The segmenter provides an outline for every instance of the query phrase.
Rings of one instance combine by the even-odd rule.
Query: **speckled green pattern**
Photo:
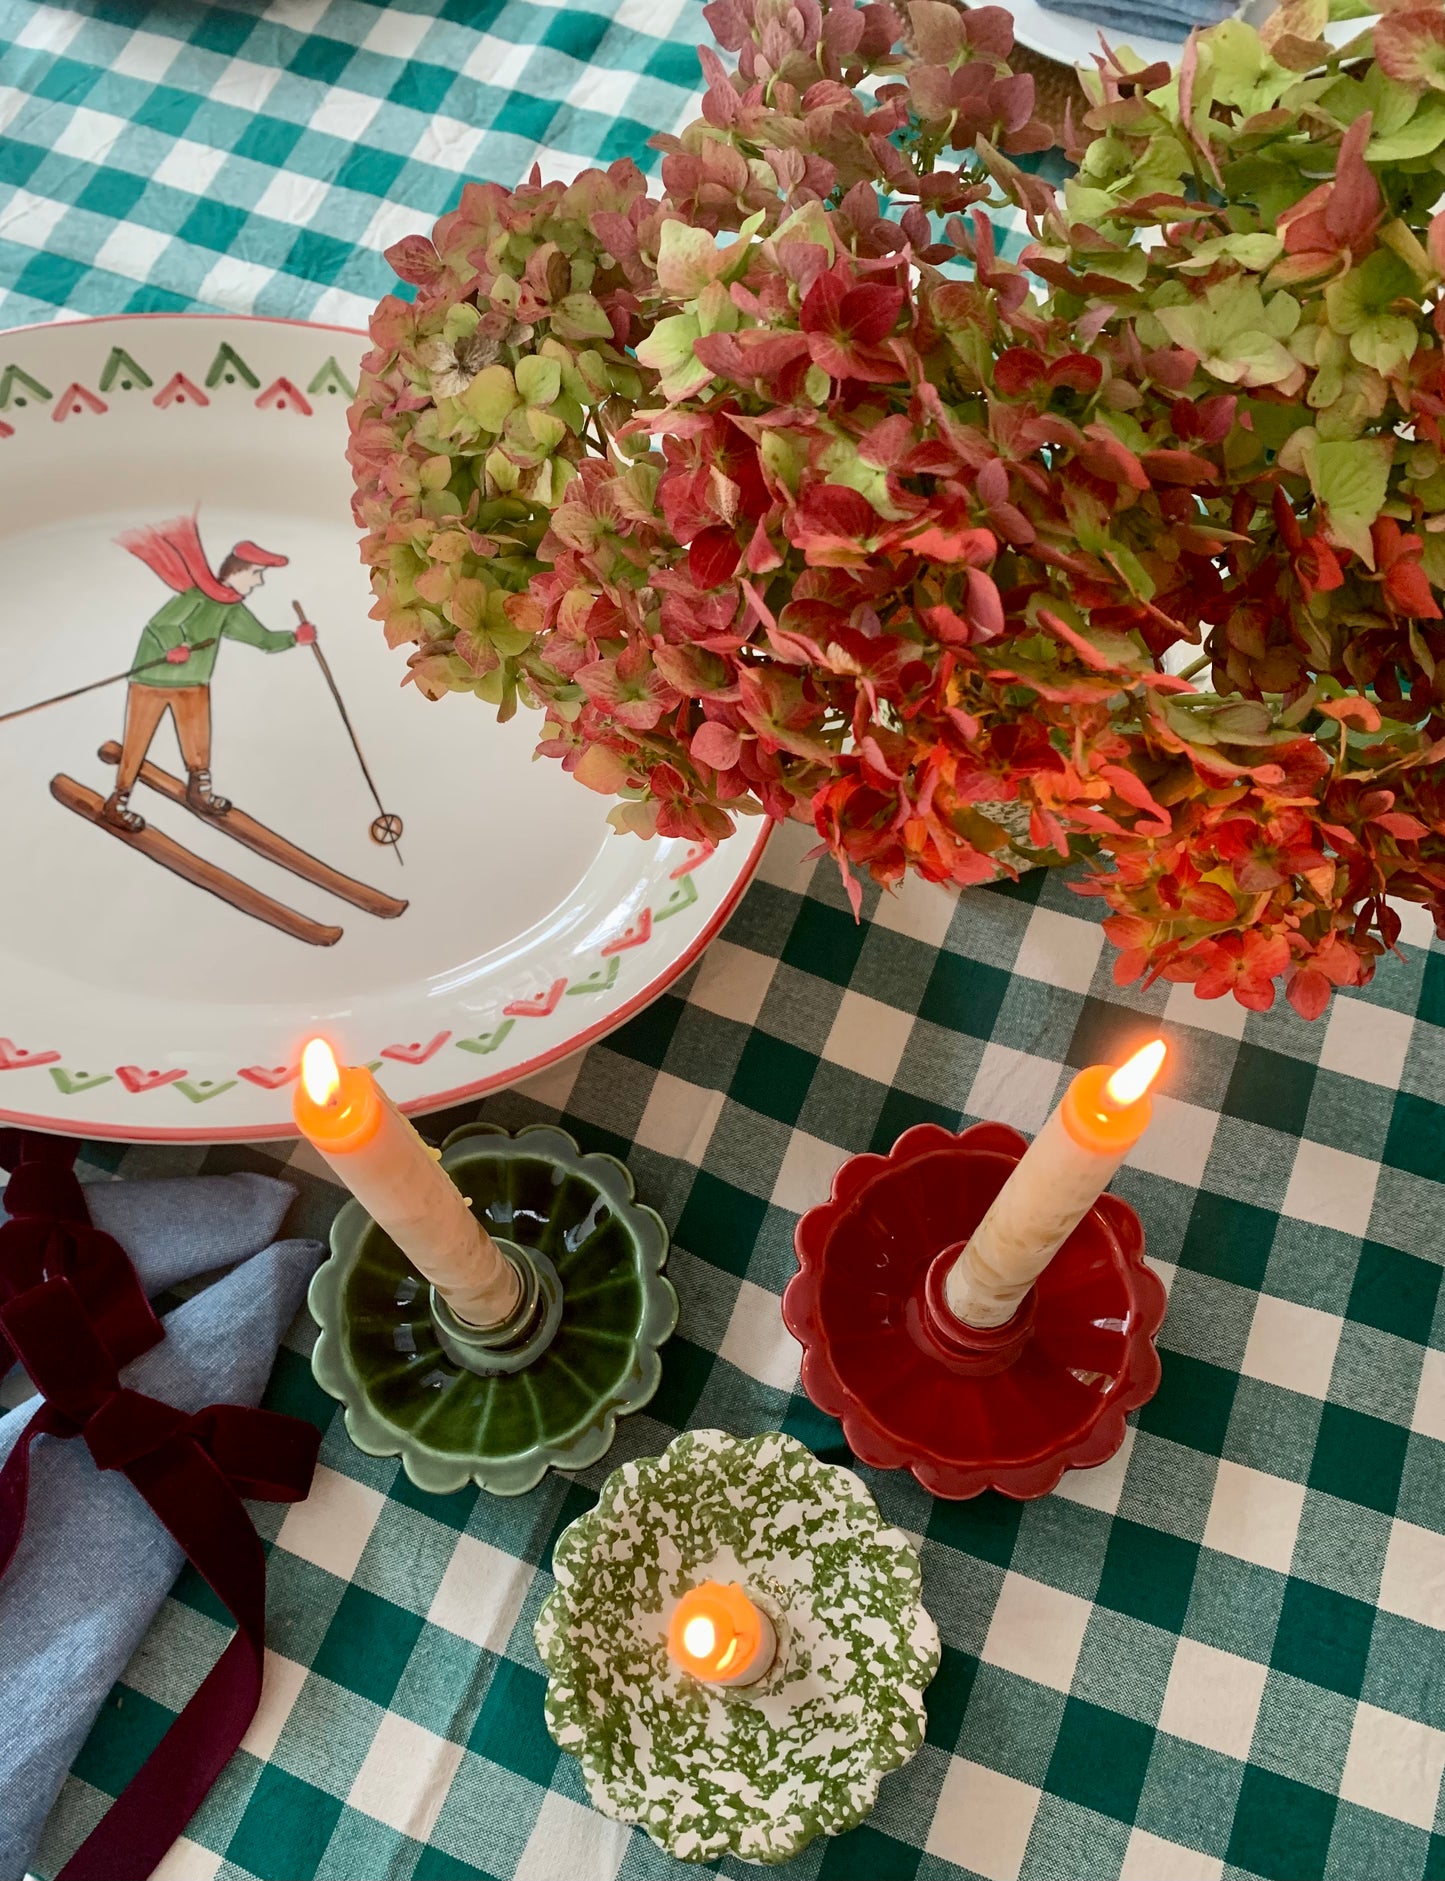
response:
[[[612,1442],[616,1417],[643,1406],[655,1392],[661,1375],[657,1349],[676,1325],[677,1297],[663,1273],[668,1234],[656,1212],[636,1202],[630,1175],[613,1157],[595,1153],[583,1156],[572,1138],[559,1129],[535,1125],[516,1136],[477,1125],[449,1137],[442,1162],[495,1234],[547,1254],[564,1287],[562,1318],[555,1338],[532,1366],[515,1374],[483,1377],[457,1366],[441,1347],[428,1302],[428,1288],[390,1239],[352,1202],[339,1213],[332,1234],[333,1254],[313,1280],[309,1304],[323,1332],[312,1354],[318,1382],[346,1404],[348,1434],[372,1455],[401,1455],[408,1473],[421,1488],[447,1493],[472,1480],[498,1494],[517,1494],[533,1488],[548,1467],[583,1468],[601,1459]]]
[[[909,1759],[923,1738],[923,1691],[939,1665],[938,1631],[922,1606],[918,1556],[900,1531],[884,1527],[873,1499],[853,1472],[818,1462],[800,1442],[776,1432],[740,1441],[717,1430],[683,1434],[659,1458],[626,1464],[607,1480],[596,1508],[567,1529],[554,1549],[555,1590],[536,1621],[535,1643],[551,1675],[545,1713],[555,1742],[580,1758],[591,1801],[604,1813],[642,1826],[675,1857],[703,1862],[728,1851],[752,1862],[783,1862],[820,1834],[840,1834],[871,1811],[882,1775]],[[744,1690],[711,1690],[677,1669],[666,1654],[666,1627],[679,1596],[706,1578],[740,1581],[778,1623],[780,1655],[764,1681]]]

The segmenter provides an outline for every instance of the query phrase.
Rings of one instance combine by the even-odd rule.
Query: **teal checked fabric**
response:
[[[848,1462],[840,1431],[798,1392],[798,1354],[778,1315],[796,1221],[849,1153],[886,1147],[911,1123],[998,1118],[1035,1131],[1076,1067],[1118,1054],[1157,1024],[1173,1049],[1155,1124],[1115,1184],[1138,1209],[1171,1300],[1162,1333],[1163,1383],[1114,1460],[1037,1502],[936,1503],[904,1475],[863,1471],[886,1516],[916,1539],[944,1650],[920,1755],[885,1781],[870,1823],[781,1870],[788,1881],[1445,1881],[1445,1306],[1445,954],[1409,909],[1404,952],[1320,1023],[1196,1002],[1186,989],[1117,989],[1095,910],[1053,873],[956,896],[912,882],[894,899],[869,890],[855,925],[831,865],[806,863],[808,831],[781,833],[723,936],[672,991],[588,1053],[480,1107],[489,1122],[559,1121],[587,1147],[620,1155],[671,1227],[682,1315],[658,1396],[599,1467],[513,1500],[421,1494],[390,1461],[356,1452],[308,1368],[309,1323],[295,1326],[268,1399],[323,1429],[322,1468],[307,1504],[256,1509],[270,1552],[267,1683],[249,1736],[161,1871],[168,1881],[682,1881],[687,1870],[587,1806],[576,1767],[547,1738],[531,1623],[549,1590],[551,1546],[619,1460],[658,1452],[682,1428],[787,1429],[828,1460]],[[418,0],[401,7],[342,0],[46,4],[0,0],[0,323],[185,306],[358,323],[390,281],[380,248],[450,207],[467,176],[514,182],[538,158],[550,176],[646,148],[646,136],[692,115],[703,26],[698,0]],[[164,1731],[226,1642],[225,1614],[187,1574],[100,1716],[48,1827],[40,1872],[53,1876]],[[92,1149],[90,1176],[274,1167],[286,1148]],[[338,1200],[317,1164],[297,1152],[298,1231],[324,1233]],[[438,1137],[473,1110],[434,1119]]]

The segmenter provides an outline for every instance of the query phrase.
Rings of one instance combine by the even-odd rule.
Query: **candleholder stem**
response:
[[[435,1285],[430,1290],[430,1306],[440,1345],[454,1363],[481,1377],[496,1376],[524,1370],[551,1344],[561,1320],[564,1293],[555,1266],[544,1252],[493,1236],[499,1252],[516,1273],[519,1285],[516,1304],[505,1318],[491,1327],[477,1327],[462,1319]]]

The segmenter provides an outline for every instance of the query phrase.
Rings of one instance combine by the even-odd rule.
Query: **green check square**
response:
[[[212,199],[202,198],[177,230],[179,240],[222,253],[229,252],[236,247],[240,236],[248,221],[248,212]]]
[[[1226,1858],[1234,1866],[1260,1876],[1299,1881],[1325,1874],[1336,1809],[1335,1797],[1253,1765],[1246,1766]]]
[[[1140,1413],[1139,1429],[1215,1456],[1222,1454],[1239,1379],[1235,1372],[1176,1352],[1163,1353],[1160,1389]]]
[[[99,169],[85,184],[76,199],[77,207],[116,221],[125,221],[147,187],[146,179],[124,172]],[[2,153],[7,163],[12,156],[21,157],[26,153],[27,146],[12,144]],[[25,174],[4,174],[0,180],[12,185],[23,185],[29,174],[28,169]]]
[[[1010,1565],[1023,1516],[1024,1504],[989,1491],[966,1501],[935,1500],[929,1517],[927,1533],[930,1539],[1006,1568]]]
[[[289,63],[289,69],[299,77],[307,78],[328,86],[336,84],[355,54],[355,48],[312,31],[301,39]]]
[[[1154,1736],[1151,1727],[1086,1701],[1068,1698],[1046,1777],[1048,1790],[1086,1808],[1128,1823],[1134,1820],[1147,1773]]]
[[[550,1575],[552,1571],[552,1551],[562,1532],[596,1504],[598,1492],[575,1482],[568,1481],[539,1564],[542,1571]]]
[[[1432,948],[1425,959],[1417,1017],[1436,1026],[1445,1027],[1445,953]]]
[[[1113,1522],[1097,1596],[1097,1603],[1174,1633],[1181,1631],[1189,1606],[1199,1551],[1198,1545],[1119,1517]]]
[[[749,1262],[769,1207],[766,1201],[737,1188],[705,1170],[697,1172],[674,1234],[676,1243],[721,1270],[741,1277],[747,1274]]]
[[[547,133],[560,107],[559,101],[511,93],[497,114],[491,127],[494,132],[513,135],[532,143],[541,144],[545,142]]]
[[[1357,1697],[1363,1688],[1375,1610],[1364,1602],[1292,1577],[1286,1587],[1270,1662],[1279,1670],[1349,1697]]]
[[[661,1068],[682,1016],[688,1009],[683,1000],[670,993],[653,1002],[609,1037],[608,1047],[641,1063]]]
[[[117,1796],[128,1785],[173,1723],[176,1714],[134,1688],[117,1683],[108,1694],[73,1765],[73,1774],[110,1796]]]
[[[653,127],[625,116],[616,119],[609,128],[597,151],[598,165],[604,167],[620,159],[631,158],[645,171],[650,171],[656,162],[656,156],[647,148],[654,133]]]
[[[1225,1196],[1200,1189],[1196,1196],[1179,1255],[1179,1265],[1256,1290],[1263,1283],[1278,1220],[1271,1211]]]
[[[1390,1515],[1396,1509],[1410,1435],[1403,1427],[1340,1405],[1327,1403],[1323,1408],[1309,1481],[1311,1487]]]
[[[336,175],[337,186],[384,199],[405,165],[404,159],[391,152],[359,145],[350,148]]]
[[[851,912],[845,913],[811,898],[804,898],[782,952],[782,961],[804,972],[824,978],[844,987],[850,986],[869,928],[853,919]]]
[[[925,1741],[951,1754],[959,1746],[966,1709],[980,1663],[975,1656],[945,1644],[941,1649],[940,1669],[925,1694],[926,1722]]]
[[[660,1422],[677,1430],[685,1428],[690,1422],[711,1376],[716,1360],[714,1352],[675,1334],[661,1349],[662,1378],[658,1391],[649,1408],[652,1415]]]
[[[1369,1240],[1362,1245],[1347,1311],[1349,1318],[1423,1345],[1429,1345],[1441,1279],[1441,1268],[1434,1263]]]
[[[1065,1058],[1066,1064],[1077,1069],[1097,1064],[1116,1063],[1149,1035],[1142,1031],[1139,1016],[1121,1005],[1089,995],[1081,999]]]
[[[250,120],[236,142],[234,154],[250,159],[272,169],[283,169],[303,133],[305,127],[266,116],[256,116]]]
[[[840,1837],[828,1838],[824,1843],[821,1863],[815,1871],[819,1881],[911,1881],[918,1869],[922,1851],[865,1824]]]
[[[316,1673],[385,1708],[395,1692],[424,1623],[422,1618],[354,1584],[346,1587],[312,1667]]]
[[[920,1123],[933,1122],[951,1131],[958,1129],[963,1113],[895,1088],[890,1088],[881,1107],[868,1147],[874,1154],[886,1155],[904,1132]]]
[[[1221,1108],[1234,1117],[1298,1137],[1304,1133],[1316,1074],[1316,1065],[1242,1040],[1238,1048],[1231,1077]]]
[[[555,14],[545,29],[540,43],[553,47],[584,63],[592,59],[612,23],[607,17],[580,9],[570,9]]]
[[[1382,1159],[1384,1163],[1437,1184],[1445,1183],[1445,1109],[1427,1099],[1405,1091],[1396,1092]]]
[[[212,7],[190,24],[187,36],[189,45],[203,48],[229,58],[234,56],[246,42],[256,25],[255,17],[218,7]]]
[[[476,1484],[469,1484],[458,1490],[443,1494],[423,1490],[418,1487],[404,1469],[400,1469],[388,1490],[389,1499],[460,1532],[467,1528],[481,1493]]]
[[[1008,972],[944,951],[937,956],[919,1007],[919,1016],[952,1031],[966,1033],[985,1040],[990,1038],[1011,982]]]
[[[269,1763],[262,1769],[249,1802],[226,1850],[227,1858],[262,1881],[298,1881],[298,1877],[314,1875],[320,1868],[333,1832],[345,1805],[339,1800]]]
[[[762,1032],[754,1030],[748,1038],[727,1092],[737,1102],[787,1124],[795,1123],[807,1097],[817,1062],[813,1055]]]
[[[542,1674],[504,1658],[499,1661],[466,1746],[472,1751],[546,1789],[561,1754],[546,1728],[544,1708],[547,1680]]]
[[[421,1850],[412,1873],[412,1881],[495,1881],[488,1872],[428,1843]]]

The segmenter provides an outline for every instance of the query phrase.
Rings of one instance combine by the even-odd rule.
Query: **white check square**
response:
[[[981,1655],[983,1661],[1065,1693],[1069,1692],[1092,1609],[1090,1601],[1011,1571],[1006,1572]]]
[[[261,1698],[256,1712],[239,1746],[264,1763],[271,1758],[286,1723],[306,1682],[307,1668],[268,1649],[265,1653]]]
[[[436,1821],[461,1761],[462,1747],[397,1714],[388,1712],[383,1716],[347,1797],[348,1805],[382,1821],[400,1833],[424,1842]]]
[[[1377,1604],[1382,1608],[1445,1633],[1445,1535],[1394,1518],[1391,1527]]]
[[[873,918],[873,925],[913,938],[934,949],[941,947],[947,936],[959,904],[958,894],[941,884],[930,883],[910,873],[896,889],[884,891],[880,896]]]
[[[1426,1830],[1433,1828],[1445,1765],[1445,1732],[1361,1702],[1357,1707],[1340,1787],[1341,1798]]]
[[[1248,1014],[1245,1008],[1230,995],[1214,999],[1202,999],[1197,996],[1192,985],[1176,983],[1170,986],[1162,1018],[1172,1024],[1185,1024],[1236,1040],[1243,1039]]]
[[[1126,1158],[1128,1167],[1153,1173],[1196,1188],[1201,1186],[1219,1122],[1217,1111],[1160,1093],[1152,1096],[1153,1121]]]
[[[1047,908],[1034,908],[1012,969],[1019,975],[1082,994],[1089,992],[1105,939],[1101,925]]]
[[[754,1024],[773,979],[778,963],[775,958],[720,939],[713,942],[704,955],[697,977],[689,994],[689,1001],[721,1016],[749,1025]]]
[[[1323,1399],[1327,1397],[1343,1323],[1338,1316],[1296,1303],[1260,1294],[1240,1368],[1242,1374],[1299,1393]]]
[[[1175,1653],[1159,1721],[1159,1729],[1241,1761],[1247,1760],[1268,1671],[1268,1667],[1193,1639],[1180,1638]]]
[[[514,1873],[513,1881],[561,1881],[561,1877],[586,1877],[586,1881],[614,1881],[631,1840],[631,1829],[555,1791],[549,1791],[543,1799],[533,1828]]]
[[[386,1501],[385,1495],[323,1465],[317,1465],[307,1500],[290,1505],[277,1536],[277,1545],[344,1579],[351,1579]]]
[[[793,1130],[770,1199],[779,1207],[800,1214],[828,1199],[833,1179],[848,1154],[846,1150],[799,1130]]]
[[[821,1053],[825,1059],[885,1085],[891,1085],[908,1042],[914,1022],[912,1015],[865,995],[848,990],[843,993],[839,1009]]]
[[[177,1838],[159,1864],[151,1872],[150,1881],[214,1881],[224,1858],[221,1854],[209,1850],[185,1836]]]
[[[1445,1352],[1430,1347],[1425,1352],[1415,1405],[1410,1428],[1421,1434],[1445,1442]]]
[[[950,1758],[926,1842],[926,1852],[991,1881],[1017,1881],[1040,1800],[1040,1789],[987,1767],[955,1756]]]
[[[1222,1459],[1218,1469],[1203,1538],[1204,1546],[1285,1574],[1289,1573],[1305,1496],[1304,1486]]]
[[[1333,998],[1319,1062],[1322,1068],[1398,1090],[1414,1026],[1411,1016],[1340,993]]]
[[[784,1392],[791,1391],[797,1382],[802,1349],[783,1323],[780,1298],[753,1282],[743,1278],[725,1336],[719,1348],[719,1355],[759,1382]]]
[[[1356,1237],[1368,1234],[1380,1165],[1368,1159],[1303,1138],[1298,1145],[1295,1160],[1282,1206],[1282,1213]]]
[[[1222,1859],[1166,1840],[1136,1827],[1131,1831],[1118,1881],[1221,1881],[1225,1869]]]
[[[75,108],[54,139],[51,147],[53,154],[67,156],[98,165],[103,165],[126,127],[126,119],[83,106]]]
[[[195,195],[205,194],[227,159],[227,153],[214,147],[200,144],[188,139],[179,139],[166,153],[153,173],[153,181]]]
[[[1037,1133],[1053,1108],[1061,1067],[1056,1061],[1033,1055],[991,1040],[985,1047],[966,1102],[966,1110],[972,1116],[1005,1123],[1032,1135]]]
[[[533,1572],[528,1566],[489,1543],[467,1534],[460,1535],[427,1613],[428,1622],[497,1654],[504,1653],[530,1587]]]
[[[717,1124],[724,1102],[723,1092],[699,1087],[665,1072],[657,1072],[635,1134],[635,1142],[658,1153],[700,1165]]]

